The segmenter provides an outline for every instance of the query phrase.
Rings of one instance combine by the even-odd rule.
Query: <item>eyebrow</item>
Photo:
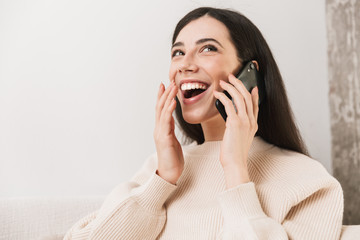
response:
[[[204,38],[200,39],[196,41],[196,45],[203,44],[201,43],[210,42],[208,41],[214,42],[221,46],[223,49],[223,47],[220,42],[213,38]],[[182,42],[177,42],[173,44],[172,47],[172,48],[180,46],[184,46],[184,43]]]

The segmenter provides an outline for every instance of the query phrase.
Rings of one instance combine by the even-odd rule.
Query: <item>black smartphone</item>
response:
[[[254,87],[258,86],[259,94],[259,105],[264,100],[265,96],[265,86],[263,78],[257,68],[254,62],[250,61],[244,65],[244,66],[237,75],[236,77],[241,81],[249,92],[251,92]],[[217,99],[215,103],[215,105],[218,110],[225,121],[226,121],[227,117],[227,116],[224,105]],[[232,100],[232,98],[228,92],[224,90],[224,94]]]

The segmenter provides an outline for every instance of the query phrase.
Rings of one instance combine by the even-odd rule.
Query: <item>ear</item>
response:
[[[255,65],[258,71],[259,71],[259,66],[257,61],[256,60],[252,60],[252,61]]]

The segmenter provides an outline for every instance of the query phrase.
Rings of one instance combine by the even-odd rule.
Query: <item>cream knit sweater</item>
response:
[[[304,155],[279,148],[266,142],[259,137],[255,137],[249,153],[248,165],[251,182],[226,190],[224,174],[219,158],[221,141],[206,142],[201,145],[193,144],[183,147],[185,162],[184,170],[176,185],[170,184],[156,174],[157,166],[156,154],[152,155],[131,181],[118,185],[108,196],[100,209],[77,222],[68,232],[64,239],[124,239],[134,240],[139,239],[194,240],[211,239],[236,240],[245,239],[250,240],[273,239],[326,240],[339,239],[342,225],[343,207],[343,191],[337,180],[330,176],[320,163]]]

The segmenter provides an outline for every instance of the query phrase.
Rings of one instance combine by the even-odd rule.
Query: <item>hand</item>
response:
[[[175,123],[172,114],[175,109],[176,105],[175,97],[177,93],[178,89],[173,81],[165,91],[165,86],[161,83],[157,97],[156,112],[155,126],[154,133],[154,137],[158,158],[158,165],[157,174],[165,180],[175,185],[177,181],[181,175],[184,167],[184,159],[182,149],[180,144],[175,135]]]
[[[224,106],[227,114],[226,127],[223,139],[221,146],[220,161],[223,167],[228,188],[230,188],[250,181],[247,167],[248,153],[253,140],[258,128],[257,121],[259,108],[258,105],[258,89],[256,86],[250,94],[241,81],[231,74],[228,76],[230,84],[221,80],[220,81],[220,86],[232,96],[234,103],[222,92],[214,91],[214,96],[219,99]]]

